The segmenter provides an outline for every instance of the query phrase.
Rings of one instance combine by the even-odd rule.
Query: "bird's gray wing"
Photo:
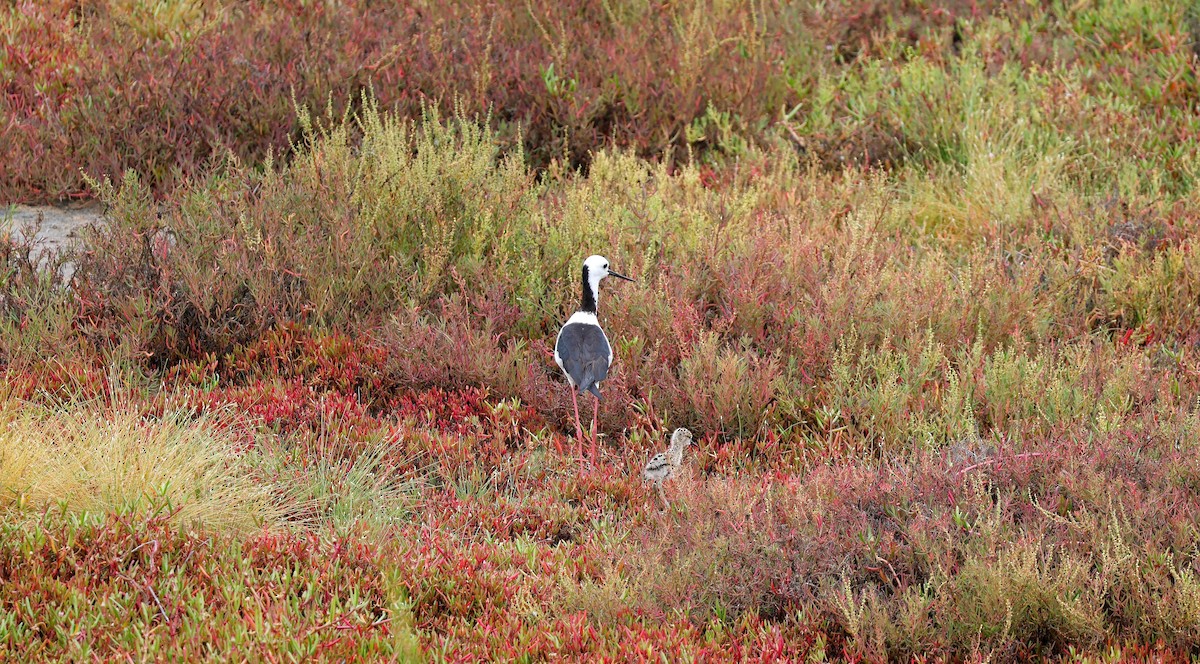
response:
[[[564,370],[571,378],[580,393],[591,391],[598,399],[600,395],[597,384],[608,376],[610,347],[601,329],[594,325],[574,323],[566,326],[562,329],[556,345],[556,349],[563,363]]]
[[[595,359],[592,363],[592,371],[593,379],[588,388],[598,400],[601,396],[598,387],[599,382],[606,379],[610,365],[607,353],[603,357]],[[608,347],[606,339],[604,346]]]

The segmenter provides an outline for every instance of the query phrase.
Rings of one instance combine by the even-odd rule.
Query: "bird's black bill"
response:
[[[620,274],[610,270],[608,272],[608,276],[616,277],[623,280],[631,282],[635,282],[635,280]]]

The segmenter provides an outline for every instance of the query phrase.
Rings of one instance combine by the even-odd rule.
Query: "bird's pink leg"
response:
[[[573,402],[577,437],[577,450],[579,459],[583,457],[583,437],[576,392],[575,388],[572,385],[571,392]]]
[[[591,454],[594,464],[597,460],[597,420],[599,404],[599,399],[594,397],[594,406],[593,417],[591,425]]]

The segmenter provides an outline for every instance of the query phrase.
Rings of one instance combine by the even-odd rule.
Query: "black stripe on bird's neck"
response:
[[[582,293],[580,311],[596,314],[597,310],[596,294],[593,291],[589,279],[589,269],[587,265],[584,265],[582,271]]]

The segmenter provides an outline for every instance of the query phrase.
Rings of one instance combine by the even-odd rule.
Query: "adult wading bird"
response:
[[[642,472],[642,476],[645,480],[653,483],[656,491],[663,503],[664,509],[670,508],[663,489],[663,483],[675,475],[682,461],[683,452],[693,441],[692,433],[687,428],[677,428],[672,435],[669,449],[664,453],[658,453],[651,458]]]
[[[608,258],[594,254],[584,261],[582,271],[582,294],[580,308],[568,319],[559,332],[555,346],[555,361],[565,374],[570,385],[574,409],[579,457],[583,456],[583,436],[577,396],[589,391],[594,395],[595,401],[591,431],[592,459],[596,459],[596,424],[600,395],[598,384],[606,378],[613,359],[612,349],[597,317],[597,306],[600,283],[605,277],[612,276],[630,282],[634,280],[610,270]]]

